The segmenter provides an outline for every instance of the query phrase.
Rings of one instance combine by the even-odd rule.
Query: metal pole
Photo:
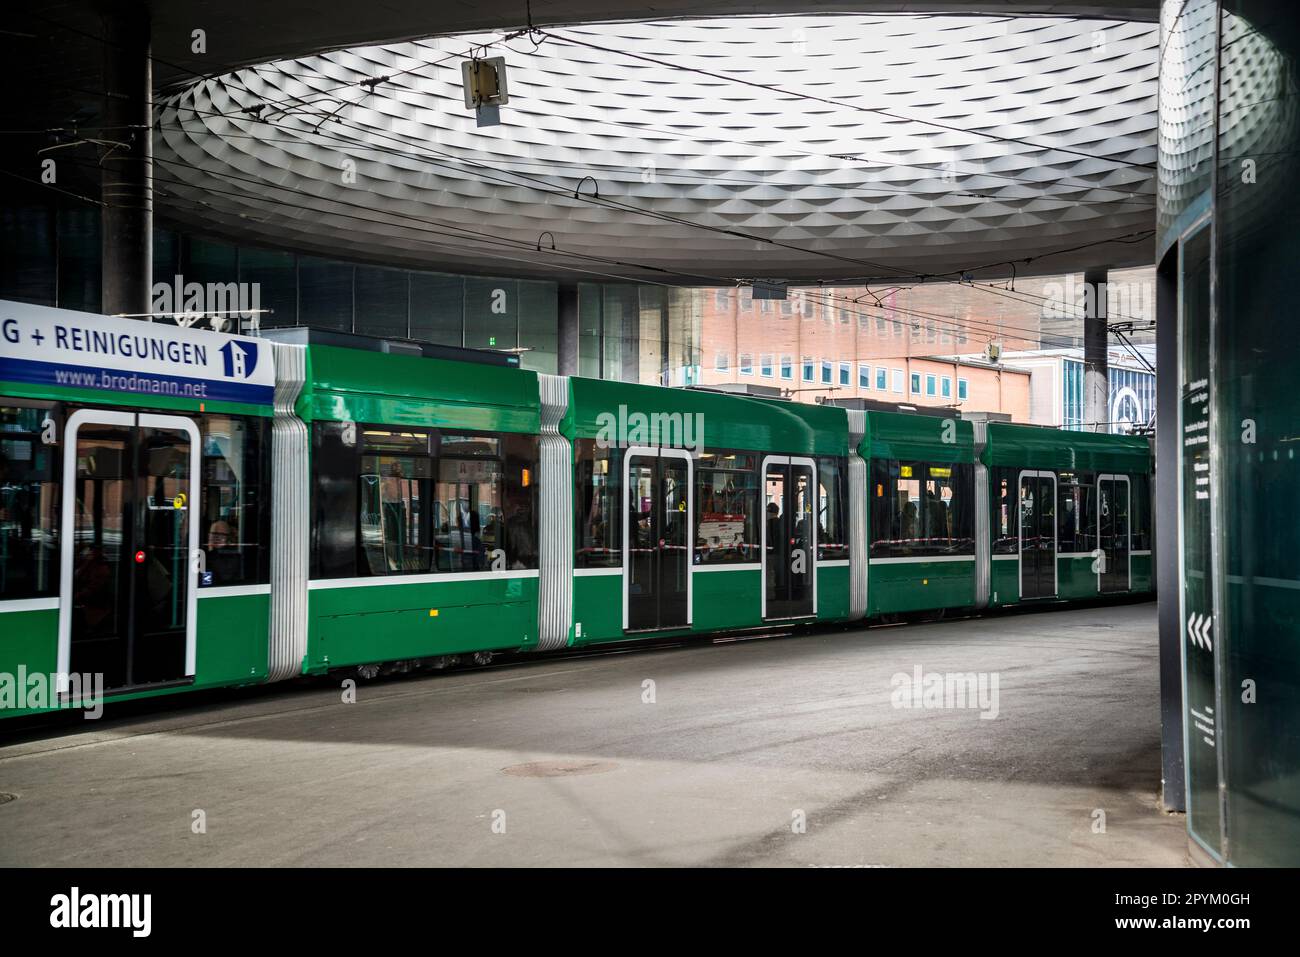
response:
[[[147,8],[122,5],[103,15],[104,41],[103,84],[104,92],[103,120],[108,137],[122,145],[109,148],[101,158],[101,198],[104,204],[101,215],[101,310],[108,315],[149,313],[151,309],[152,265],[152,76],[150,54],[150,23]]]
[[[1086,271],[1084,275],[1085,294],[1084,333],[1084,415],[1085,431],[1109,432],[1108,339],[1107,279],[1108,271],[1105,267]]]

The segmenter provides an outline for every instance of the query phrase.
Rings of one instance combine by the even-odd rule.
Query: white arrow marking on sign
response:
[[[1188,618],[1187,629],[1190,641],[1197,647],[1212,651],[1212,633],[1213,621],[1212,616],[1194,613]]]

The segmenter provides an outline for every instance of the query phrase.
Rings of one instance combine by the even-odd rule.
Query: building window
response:
[[[729,355],[724,352],[716,354],[715,367],[716,371],[722,373],[727,373],[729,366]]]
[[[960,400],[964,400],[968,399],[968,380],[963,378],[958,378],[958,397]]]
[[[858,388],[864,390],[869,390],[871,387],[870,381],[871,377],[871,370],[869,365],[865,364],[859,364],[858,379]]]
[[[730,290],[723,288],[718,288],[715,293],[715,307],[719,310],[728,310],[730,305]]]
[[[928,373],[925,378],[926,382],[926,396],[936,396],[936,376]]]
[[[814,370],[814,361],[809,357],[804,357],[802,363],[802,381],[812,383],[814,380],[815,375]]]
[[[921,375],[918,373],[912,373],[911,378],[911,393],[915,395],[921,395]]]
[[[787,316],[792,315],[793,305],[789,298],[781,301],[781,307],[780,311],[782,315]]]
[[[888,388],[887,383],[887,369],[883,367],[877,367],[876,372],[876,389],[880,391],[884,391]]]
[[[828,360],[823,360],[821,364],[821,382],[828,385],[832,383],[832,363]]]
[[[770,354],[765,354],[761,356],[760,365],[760,376],[770,379],[773,375],[773,356]]]
[[[753,301],[752,292],[752,288],[747,286],[740,289],[739,302],[739,308],[743,311],[752,311]]]
[[[851,369],[851,364],[847,362],[840,362],[839,367],[839,384],[846,387],[850,385]]]
[[[760,308],[762,313],[771,313],[772,301],[768,299],[762,299],[760,302]]]
[[[892,369],[892,392],[902,394],[904,391],[904,371],[901,369]]]
[[[793,376],[793,363],[792,356],[788,355],[782,355],[780,362],[780,377],[784,380],[792,380]]]
[[[944,376],[941,380],[941,393],[943,397],[950,398],[952,394],[952,382],[951,377]]]
[[[741,375],[752,375],[753,371],[752,362],[752,356],[749,354],[741,354],[739,357],[739,371]]]

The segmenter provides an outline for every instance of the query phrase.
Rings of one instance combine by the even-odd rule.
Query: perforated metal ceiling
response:
[[[507,57],[511,97],[499,127],[478,128],[461,101],[460,61],[471,46],[496,36],[446,37],[303,57],[202,81],[163,101],[155,149],[157,202],[163,217],[210,232],[344,257],[455,270],[578,278],[625,277],[684,283],[765,276],[810,280],[954,273],[1008,275],[1013,260],[1022,273],[1143,264],[1152,259],[1157,31],[1153,24],[1029,18],[853,16],[606,24],[558,29],[556,34],[602,48],[520,38],[488,51]],[[837,101],[835,105],[660,65],[628,53]],[[386,76],[372,94],[357,81]]]

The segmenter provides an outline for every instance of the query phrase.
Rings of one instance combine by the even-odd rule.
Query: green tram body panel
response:
[[[484,651],[523,650],[537,644],[537,572],[494,575],[429,574],[412,581],[396,576],[357,580],[313,579],[308,594],[308,631],[303,673],[320,673],[336,667]],[[310,420],[353,421],[363,425],[461,429],[536,435],[540,430],[540,404],[537,374],[515,368],[314,344],[307,346],[309,377],[298,405]]]
[[[914,559],[887,563],[869,562],[868,596],[870,616],[970,607],[975,604],[974,558],[969,561],[939,562],[920,557]]]
[[[602,438],[602,430],[615,423],[627,422],[631,432],[637,423],[632,417],[637,413],[645,418],[644,442],[634,430],[630,440],[626,432],[620,437],[627,445],[670,445],[674,436],[682,433],[684,416],[702,416],[703,439],[690,435],[706,450],[720,449],[770,454],[843,456],[847,454],[847,419],[843,409],[695,390],[672,389],[574,377],[570,379],[570,406],[561,429],[569,438]]]
[[[1150,474],[1152,470],[1150,442],[1144,438],[1077,431],[1067,432],[1041,427],[991,421],[982,460],[988,467],[1003,466],[1032,470],[1083,470],[1124,474]],[[1062,442],[1061,437],[1068,434],[1069,442]]]
[[[238,686],[263,681],[267,677],[268,593],[206,597],[200,591],[195,620],[196,651],[195,676],[183,685],[106,694],[105,701],[127,701],[204,689]],[[178,415],[214,414],[271,418],[271,405],[140,392],[130,392],[0,380],[0,406],[8,399],[55,403],[79,409],[117,410]],[[8,612],[0,599],[0,675],[17,676],[22,668],[27,675],[55,673],[57,667],[60,610],[58,596],[48,600],[54,607]],[[17,717],[58,708],[0,708],[0,717]],[[66,414],[60,423],[58,449],[62,449],[62,430]]]
[[[879,459],[916,460],[939,464],[968,464],[974,462],[974,431],[972,423],[955,418],[892,412],[869,411],[866,415],[866,431],[858,451],[864,460]]]
[[[446,427],[537,434],[540,428],[540,405],[536,374],[518,369],[440,359],[380,353],[335,346],[313,345],[308,347],[310,379],[299,405],[308,408],[312,419],[417,427]]]
[[[1013,474],[1023,471],[1045,471],[1057,474],[1078,471],[1146,478],[1148,495],[1153,489],[1153,464],[1151,442],[1142,437],[1061,430],[993,421],[987,426],[987,441],[980,460],[988,469],[1011,469]],[[1101,593],[1091,555],[1058,556],[1057,560],[1057,595],[1036,601],[1075,601],[1149,594],[1155,590],[1153,551],[1146,550],[1129,554],[1129,590]],[[1021,603],[1020,562],[1016,555],[993,555],[991,565],[990,607],[1005,607]],[[997,509],[990,494],[990,509]],[[1064,434],[1069,436],[1068,442],[1061,441]]]
[[[317,673],[344,666],[473,652],[525,649],[536,644],[537,616],[537,579],[535,575],[501,575],[489,580],[405,583],[328,587],[329,579],[316,581],[310,593],[307,672]],[[520,637],[503,642],[503,635]]]
[[[264,594],[200,597],[196,607],[196,668],[193,680],[183,685],[106,694],[106,701],[125,701],[189,691],[240,686],[265,681],[268,671],[267,661],[269,595]],[[21,667],[29,675],[54,673],[57,669],[59,612],[57,608],[0,613],[0,674],[18,675]],[[12,717],[57,709],[51,707],[36,709],[0,708],[0,716]]]
[[[975,603],[975,555],[954,560],[937,560],[933,557],[919,556],[912,558],[868,559],[868,616],[878,616],[972,607]],[[918,461],[941,465],[973,464],[975,457],[974,432],[972,423],[955,418],[880,411],[867,411],[865,435],[858,447],[859,454],[868,462],[868,500],[871,496],[870,461],[875,460]],[[868,540],[871,540],[871,511],[867,509]]]
[[[572,377],[570,381],[570,403],[560,429],[569,439],[614,439],[623,445],[680,446],[687,439],[700,451],[724,450],[755,453],[760,460],[766,455],[846,457],[848,450],[847,416],[843,409],[698,390],[684,390]],[[691,610],[689,627],[626,633],[623,628],[624,582],[623,568],[579,570],[573,580],[573,645],[652,639],[672,635],[753,629],[763,626],[762,607],[763,571],[757,567],[695,566],[691,574]],[[848,617],[848,568],[838,563],[816,566],[816,613],[803,621],[838,620]],[[686,417],[699,415],[700,435]]]
[[[472,652],[533,649],[539,638],[539,572],[533,568],[500,574],[472,573],[311,580],[306,595],[306,647],[301,672],[318,673],[340,667]],[[517,368],[311,343],[305,347],[307,377],[294,407],[299,418],[366,425],[540,434],[542,417],[538,375]],[[842,408],[569,377],[567,409],[558,427],[567,440],[597,439],[611,427],[630,428],[637,413],[645,418],[644,443],[621,433],[623,444],[680,444],[685,417],[701,416],[702,434],[692,435],[700,451],[723,450],[765,455],[845,458],[849,453],[848,413]],[[577,569],[571,578],[570,646],[849,620],[851,570],[847,560],[816,563],[816,614],[789,622],[763,622],[764,572],[753,565],[692,566],[689,627],[630,633],[623,631],[625,569]],[[186,684],[109,694],[110,701],[256,683],[268,680],[270,585],[197,593],[195,677]],[[979,462],[989,469],[1080,471],[1149,477],[1152,471],[1147,440],[990,422]],[[977,607],[975,557],[868,559],[866,616]],[[976,463],[975,427],[962,419],[868,410],[858,452],[871,474],[872,459],[965,465]],[[0,382],[0,397],[177,414],[214,413],[268,417],[270,406]],[[0,600],[0,673],[53,672],[57,666],[59,614],[57,598],[40,607],[6,610]],[[1090,555],[1057,558],[1058,601],[1122,597],[1117,591],[1100,595]],[[992,555],[989,564],[989,606],[1003,607],[1020,603],[1020,563],[1016,555]],[[1154,589],[1153,556],[1143,550],[1130,555],[1130,595]],[[866,512],[870,543],[871,490],[868,478]],[[30,713],[8,708],[3,716]]]

